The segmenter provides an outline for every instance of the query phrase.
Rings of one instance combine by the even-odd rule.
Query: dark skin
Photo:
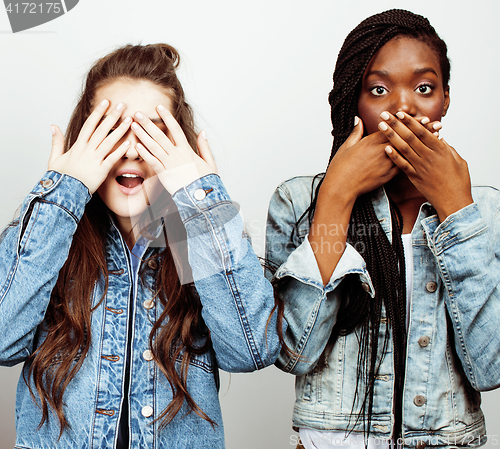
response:
[[[435,209],[441,222],[453,213],[472,203],[470,177],[466,163],[450,145],[436,135],[441,126],[440,121],[447,111],[450,99],[448,86],[444,86],[439,61],[430,47],[423,42],[407,37],[396,37],[383,46],[373,57],[363,76],[361,91],[358,100],[359,120],[352,133],[339,150],[331,162],[320,190],[309,236],[309,240],[316,257],[323,282],[326,286],[345,248],[347,233],[331,231],[341,229],[347,230],[354,203],[359,196],[383,185],[387,193],[400,209],[403,217],[403,233],[410,233],[416,220],[422,203],[429,201]]]

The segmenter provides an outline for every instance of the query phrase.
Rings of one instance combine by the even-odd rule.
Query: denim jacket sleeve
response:
[[[90,196],[88,189],[79,181],[74,178],[52,171],[48,171],[23,202],[18,223],[7,228],[1,236],[0,250],[0,365],[11,366],[23,361],[33,352],[33,340],[37,327],[42,321],[60,270],[67,259],[73,236]]]
[[[226,371],[239,372],[253,371],[274,363],[280,348],[277,330],[277,313],[274,309],[274,296],[271,284],[265,279],[262,268],[243,229],[243,223],[237,208],[228,195],[218,175],[209,175],[197,180],[176,192],[173,197],[187,232],[188,255],[194,281],[203,306],[202,315],[209,330],[219,366]]]
[[[474,388],[480,391],[489,390],[500,386],[500,340],[498,336],[498,327],[500,320],[500,191],[487,187],[477,187],[473,189],[474,203],[449,216],[441,224],[434,215],[422,221],[429,247],[435,256],[442,281],[446,290],[445,301],[453,328],[455,348],[467,377]]]
[[[278,293],[285,301],[285,316],[288,326],[285,336],[285,344],[294,352],[291,356],[282,350],[276,364],[282,370],[298,375],[305,374],[314,368],[325,348],[336,320],[340,304],[340,283],[348,275],[355,275],[373,292],[364,260],[354,248],[348,244],[327,285],[323,284],[318,266],[307,236],[308,226],[307,216],[298,228],[294,230],[296,222],[309,205],[310,199],[310,184],[301,191],[301,186],[297,183],[304,183],[303,178],[295,178],[278,187],[270,200],[266,233],[266,259],[273,265],[279,267],[272,277]],[[293,183],[294,196],[292,201],[292,193],[287,184]]]

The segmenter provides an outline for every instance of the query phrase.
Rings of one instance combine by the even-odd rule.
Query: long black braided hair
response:
[[[396,205],[390,200],[391,217],[393,225],[392,244],[383,230],[375,213],[370,192],[357,198],[351,216],[347,239],[363,256],[375,290],[374,300],[363,288],[357,277],[346,277],[341,286],[345,293],[338,320],[332,332],[330,347],[338,336],[357,331],[360,340],[354,409],[356,401],[361,401],[361,408],[351,429],[362,419],[366,442],[370,432],[375,380],[382,359],[377,359],[380,322],[386,321],[385,338],[381,351],[384,355],[392,332],[394,372],[395,412],[394,437],[399,438],[402,432],[402,398],[405,369],[406,347],[406,291],[404,253],[401,235],[403,225],[401,215]],[[443,87],[447,88],[450,74],[450,66],[446,45],[426,18],[405,10],[392,9],[372,16],[361,22],[347,37],[339,53],[333,77],[334,84],[329,96],[334,139],[330,162],[353,129],[363,75],[371,59],[379,49],[396,36],[407,36],[426,43],[438,58],[442,73]],[[310,206],[296,224],[307,216],[311,224],[322,179],[315,190]],[[358,391],[362,382],[365,386],[365,391]],[[386,313],[386,320],[382,320],[383,308]],[[358,232],[367,228],[372,232]]]

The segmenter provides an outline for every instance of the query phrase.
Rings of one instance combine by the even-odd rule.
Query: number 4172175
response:
[[[51,3],[50,2],[36,3],[14,2],[16,3],[9,3],[6,8],[7,13],[12,14],[12,13],[17,14],[51,14],[59,14],[61,11],[61,5],[59,2]]]

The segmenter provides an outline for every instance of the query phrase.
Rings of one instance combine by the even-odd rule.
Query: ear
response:
[[[444,101],[442,117],[444,117],[446,114],[450,104],[450,88],[451,87],[447,86],[446,87],[444,90]]]

